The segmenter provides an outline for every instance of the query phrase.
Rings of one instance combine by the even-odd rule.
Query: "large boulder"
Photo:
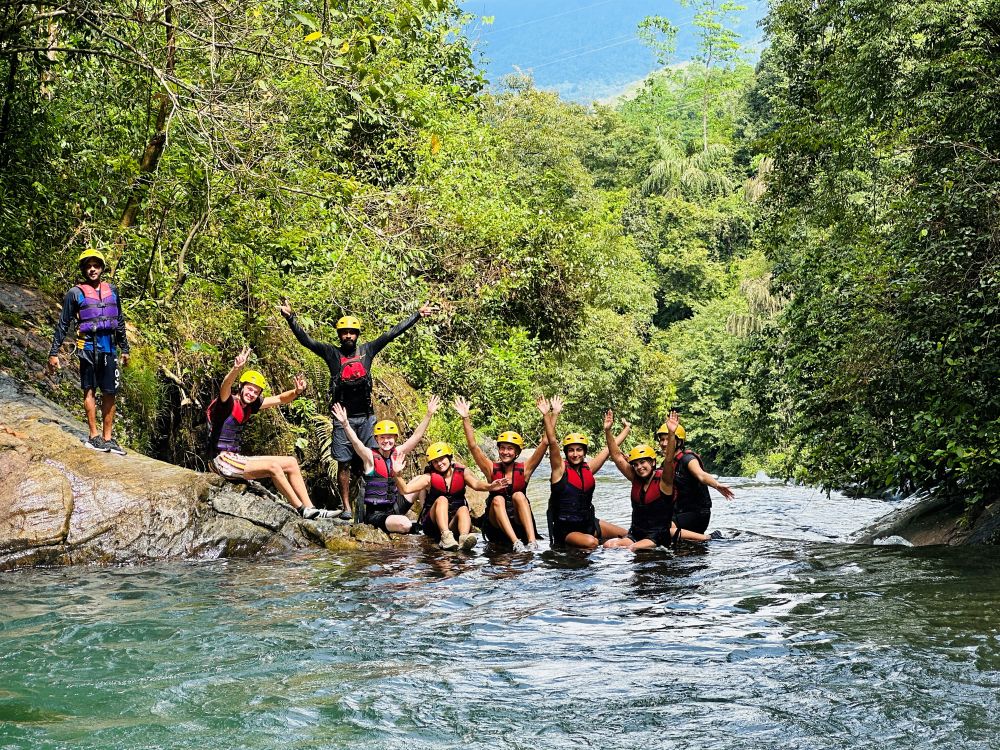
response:
[[[272,496],[259,496],[212,475],[195,472],[132,453],[123,457],[93,451],[82,445],[88,434],[70,414],[15,379],[0,372],[0,570],[33,565],[60,565],[86,563],[121,564],[170,559],[257,555],[313,546],[340,549],[391,542],[387,536],[366,527],[342,527],[327,521],[304,521],[291,507]]]
[[[889,542],[907,543],[914,546],[980,544],[1000,545],[1000,501],[985,505],[969,507],[962,501],[936,496],[931,496],[913,503],[880,519],[856,535],[856,542],[863,544],[873,544]]]

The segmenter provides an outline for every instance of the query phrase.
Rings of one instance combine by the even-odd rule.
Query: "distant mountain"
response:
[[[531,74],[540,88],[555,90],[566,99],[587,103],[612,98],[657,68],[654,54],[636,38],[636,26],[647,15],[663,15],[680,27],[676,57],[680,61],[691,58],[696,44],[691,25],[692,11],[671,0],[463,0],[462,8],[478,17],[466,29],[481,56],[481,63],[493,85],[517,69]],[[751,59],[758,58],[762,34],[757,24],[767,13],[767,0],[746,0],[739,29],[751,50]],[[494,16],[493,25],[483,24],[479,19],[485,16]]]

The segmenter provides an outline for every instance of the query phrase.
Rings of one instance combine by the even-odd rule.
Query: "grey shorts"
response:
[[[333,459],[340,463],[351,461],[356,455],[344,429],[338,421],[334,420],[334,429],[332,439],[331,451]],[[368,448],[377,449],[377,444],[374,438],[373,429],[377,419],[373,414],[369,416],[349,417],[348,422],[359,438]]]

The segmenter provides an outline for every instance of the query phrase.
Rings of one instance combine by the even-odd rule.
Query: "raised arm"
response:
[[[462,419],[463,430],[468,447],[478,468],[487,476],[491,476],[493,463],[477,443],[470,415],[470,405],[463,397],[459,396],[454,400],[453,407]]]
[[[310,337],[301,327],[298,323],[295,314],[292,310],[286,298],[279,307],[279,310],[288,323],[288,324],[299,343],[327,361],[336,348],[330,344],[318,341]]]
[[[592,473],[597,473],[607,460],[610,455],[610,442],[589,461],[589,463]],[[624,427],[620,433],[616,436],[612,442],[618,447],[624,442],[631,430],[631,423],[623,420]]]
[[[440,400],[437,396],[432,395],[428,402],[425,415],[412,434],[402,445],[397,448],[396,456],[398,461],[402,462],[405,458],[421,441],[429,425],[432,418],[439,408],[440,404]]]
[[[349,422],[346,410],[342,404],[335,403],[332,408],[334,417],[342,426],[356,454],[361,458],[363,465],[363,471],[366,475],[374,470],[374,463],[372,450],[363,443],[352,428]]]
[[[429,304],[425,304],[409,317],[375,339],[367,345],[368,354],[373,357],[377,354],[390,342],[411,328],[420,318],[429,316],[438,309],[434,306]]]
[[[676,449],[676,439],[675,432],[679,423],[679,413],[675,410],[671,410],[666,421],[668,436],[666,453],[662,466],[660,485],[661,494],[672,497],[676,465],[675,457]]]
[[[306,390],[307,386],[307,382],[304,374],[300,373],[294,377],[294,387],[275,396],[268,397],[263,400],[261,407],[263,409],[288,404],[295,400],[298,396]]]
[[[538,445],[533,452],[525,462],[524,471],[525,481],[529,480],[534,471],[538,466],[548,449],[548,440],[544,430],[544,421],[548,408],[548,404],[544,398],[539,398],[536,402],[536,406],[542,415],[543,423],[543,431]]]
[[[634,481],[635,477],[632,467],[625,456],[620,449],[620,445],[612,433],[613,421],[613,412],[609,409],[605,414],[603,426],[606,444],[611,459],[620,472],[630,481]]]
[[[551,470],[550,477],[550,483],[556,483],[561,479],[565,470],[563,458],[556,435],[555,428],[558,416],[563,407],[563,402],[560,396],[554,396],[547,404],[548,408],[545,413],[543,421],[545,428],[545,433],[548,445]]]
[[[235,357],[233,366],[224,379],[220,387],[219,402],[227,402],[231,397],[232,386],[240,372],[248,360],[252,350],[249,346],[245,346],[243,350]]]

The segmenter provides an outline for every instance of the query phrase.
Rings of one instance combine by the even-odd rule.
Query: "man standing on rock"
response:
[[[358,344],[362,324],[357,317],[343,316],[335,323],[340,346],[313,340],[299,325],[288,301],[284,300],[279,309],[298,341],[323,359],[329,367],[331,404],[340,404],[345,409],[350,425],[362,443],[373,450],[378,448],[373,432],[376,420],[372,400],[372,385],[371,368],[374,357],[389,343],[413,326],[420,318],[429,316],[437,308],[427,303],[409,317],[371,342]],[[352,472],[360,472],[352,445],[341,423],[335,420],[331,451],[333,459],[338,462],[338,485],[343,504],[342,519],[351,520],[350,484]]]
[[[53,372],[61,368],[58,353],[72,322],[77,321],[76,354],[80,361],[81,387],[84,393],[84,404],[89,430],[89,439],[83,444],[93,450],[125,455],[125,451],[113,437],[117,390],[120,386],[119,351],[121,352],[120,365],[127,366],[130,355],[120,295],[114,285],[101,279],[107,263],[104,255],[96,249],[91,248],[82,252],[78,259],[83,281],[69,290],[64,297],[60,318],[56,326],[48,360],[48,371]],[[101,390],[102,430],[98,430],[96,415],[96,390]]]

